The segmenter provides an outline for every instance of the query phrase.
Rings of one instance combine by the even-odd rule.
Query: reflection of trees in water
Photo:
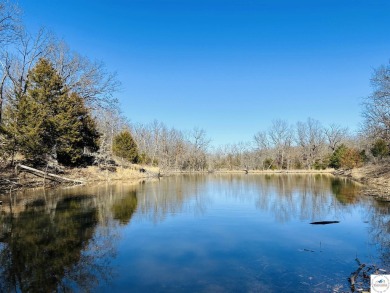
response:
[[[98,217],[98,212],[91,197],[81,195],[76,197],[66,197],[58,201],[55,210],[49,213],[45,211],[45,204],[40,200],[27,205],[26,209],[15,217],[11,214],[3,215],[1,219],[3,230],[1,241],[2,245],[0,253],[0,289],[7,292],[19,290],[23,292],[33,292],[72,291],[77,288],[88,290],[103,276],[107,275],[107,265],[103,262],[99,263],[99,259],[111,249],[102,239],[94,235]],[[95,248],[86,253],[87,247]]]
[[[349,180],[338,178],[334,178],[331,182],[331,186],[333,194],[334,194],[340,203],[345,204],[351,204],[357,201],[357,196],[356,196],[360,191],[360,186],[356,184]]]
[[[121,198],[114,202],[111,208],[113,215],[114,220],[118,220],[120,224],[125,225],[129,223],[131,218],[137,207],[137,195],[136,191],[129,191],[127,195],[125,197]]]
[[[294,175],[290,174],[256,175],[248,174],[250,175],[217,175],[213,177],[217,184],[217,188],[219,193],[225,192],[226,196],[235,198],[239,200],[255,201],[256,207],[262,210],[273,212],[277,220],[282,222],[289,221],[293,219],[310,220],[322,219],[322,217],[329,216],[337,217],[342,213],[348,212],[351,208],[347,205],[342,204],[353,203],[358,200],[359,186],[348,180],[338,179],[330,176],[318,174],[314,175]],[[333,188],[338,185],[337,194]],[[226,189],[226,181],[229,185]]]
[[[332,217],[336,218],[352,209],[351,205],[362,199],[358,197],[360,187],[349,180],[339,179],[326,175],[293,175],[289,174],[261,175],[213,174],[215,175],[203,175],[173,176],[151,184],[144,184],[138,190],[138,213],[151,219],[155,222],[164,220],[168,214],[173,214],[184,212],[203,214],[212,200],[211,194],[216,194],[241,201],[254,202],[258,209],[272,212],[277,220],[283,222],[294,219],[309,220],[323,220],[323,217]]]
[[[207,176],[203,175],[183,175],[181,176],[172,176],[151,184],[144,184],[140,186],[137,193],[138,201],[138,206],[137,211],[140,216],[146,217],[154,222],[159,222],[164,220],[169,215],[173,215],[179,213],[187,213],[204,214],[209,199],[207,197],[205,192],[207,187]]]
[[[112,224],[128,225],[136,212],[138,218],[146,218],[156,222],[164,220],[167,216],[179,213],[203,214],[212,203],[214,194],[253,204],[259,209],[273,213],[278,221],[288,221],[293,219],[320,220],[325,216],[336,216],[349,211],[350,205],[357,202],[355,195],[359,190],[348,183],[343,181],[336,181],[331,177],[320,175],[221,175],[206,175],[172,176],[158,181],[131,185],[123,183],[111,185],[100,185],[57,191],[58,195],[41,197],[14,210],[18,210],[18,216],[14,217],[6,214],[0,217],[3,230],[0,234],[1,265],[0,270],[0,289],[7,291],[20,287],[21,291],[50,291],[80,288],[90,288],[93,283],[97,283],[99,278],[107,273],[108,264],[104,263],[107,253],[112,253]],[[379,228],[381,217],[374,220]],[[379,240],[383,243],[388,242],[388,238]]]
[[[323,217],[332,217],[337,218],[342,214],[350,211],[351,207],[341,205],[339,197],[335,197],[332,189],[335,178],[324,175],[277,175],[265,180],[260,179],[257,184],[259,195],[257,204],[260,209],[273,211],[276,218],[280,221],[288,221],[294,218],[298,218],[302,220],[323,220]],[[344,182],[339,182],[343,192],[349,191],[349,196],[356,199],[359,191],[355,184]]]
[[[383,264],[389,271],[390,267],[390,203],[386,202],[375,201],[375,202],[367,211],[367,217],[369,224],[369,232],[372,242],[377,245]]]

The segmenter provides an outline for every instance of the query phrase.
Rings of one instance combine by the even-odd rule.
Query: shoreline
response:
[[[117,181],[130,182],[136,182],[140,180],[144,180],[156,178],[160,176],[160,170],[155,167],[142,167],[138,166],[126,167],[116,167],[115,171],[103,170],[95,166],[91,166],[86,168],[80,168],[68,169],[64,172],[63,176],[71,179],[84,181],[84,184],[70,184],[54,182],[23,172],[19,174],[17,178],[14,178],[13,169],[3,170],[0,173],[3,182],[0,188],[0,195],[5,195],[12,191],[21,190],[31,190],[74,186],[87,185],[105,182],[113,182]],[[164,177],[172,175],[189,174],[245,174],[252,175],[256,174],[273,175],[271,174],[280,175],[287,174],[291,175],[308,174],[322,174],[331,175],[337,177],[346,178],[363,185],[363,195],[372,196],[383,201],[390,201],[390,166],[385,165],[375,165],[371,164],[363,167],[349,170],[337,170],[333,169],[315,170],[294,169],[288,170],[224,170],[202,171],[169,171],[162,174]],[[17,179],[17,184],[14,180]]]
[[[386,164],[372,164],[361,167],[349,170],[341,170],[335,171],[334,175],[337,176],[350,179],[351,180],[358,183],[363,184],[363,194],[367,196],[371,196],[376,198],[381,201],[390,202],[390,167]]]

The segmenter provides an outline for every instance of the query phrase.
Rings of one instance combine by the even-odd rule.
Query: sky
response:
[[[207,0],[60,0],[19,0],[18,4],[23,11],[23,18],[27,27],[34,30],[44,26],[66,41],[73,50],[94,60],[102,60],[110,71],[117,72],[123,88],[116,95],[120,102],[123,113],[132,123],[148,123],[156,119],[171,127],[186,131],[196,127],[204,129],[214,145],[251,141],[256,132],[267,129],[275,119],[282,119],[291,124],[311,118],[317,119],[325,126],[335,123],[357,131],[361,122],[362,102],[372,91],[370,80],[375,68],[390,61],[390,1],[386,0]]]

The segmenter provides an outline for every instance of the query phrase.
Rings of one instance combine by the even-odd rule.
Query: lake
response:
[[[375,265],[390,272],[390,205],[361,195],[361,187],[348,180],[325,175],[255,175],[209,174],[205,175],[180,175],[132,184],[128,183],[103,184],[52,190],[27,191],[2,197],[0,225],[0,291],[43,292],[61,291],[124,292],[350,292],[348,278],[358,267],[360,262],[370,266]],[[328,225],[312,225],[317,221],[339,221]]]

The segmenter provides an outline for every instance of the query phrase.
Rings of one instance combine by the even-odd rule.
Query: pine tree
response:
[[[72,93],[68,96],[62,96],[58,99],[57,106],[57,111],[54,122],[57,133],[56,145],[57,157],[59,162],[69,165],[77,164],[81,160],[85,147],[89,148],[90,151],[96,151],[98,147],[97,144],[98,134],[94,120],[90,116],[82,98],[75,93]]]
[[[130,162],[135,163],[139,162],[138,161],[138,149],[136,144],[134,140],[129,131],[125,130],[120,133],[114,137],[113,146],[113,151],[114,155],[118,156],[125,159]]]
[[[40,59],[36,66],[29,72],[27,83],[28,88],[26,94],[16,101],[17,118],[15,122],[17,129],[14,129],[17,143],[20,151],[28,159],[32,161],[37,162],[45,160],[47,156],[51,155],[55,156],[55,153],[53,153],[57,135],[55,126],[56,106],[58,99],[67,96],[68,92],[61,79],[52,66],[46,59]]]
[[[84,147],[88,147],[92,151],[96,151],[98,134],[94,120],[90,117],[88,109],[85,107],[83,99],[75,93],[71,93],[64,84],[61,78],[57,73],[50,62],[45,59],[40,59],[36,65],[29,73],[27,83],[28,88],[26,94],[16,99],[13,105],[9,107],[8,112],[12,114],[9,122],[3,127],[5,132],[13,143],[14,150],[18,150],[21,153],[29,160],[36,163],[44,162],[50,157],[57,158],[59,163],[69,165],[73,165],[79,163],[84,151]]]

